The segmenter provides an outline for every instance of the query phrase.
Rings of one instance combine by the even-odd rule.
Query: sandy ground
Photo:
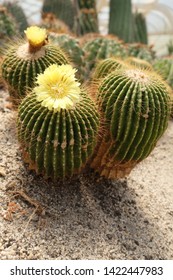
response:
[[[36,176],[34,172],[28,171],[22,161],[20,151],[16,137],[15,124],[16,114],[10,109],[7,99],[7,93],[0,91],[0,259],[173,259],[173,129],[173,122],[170,121],[168,129],[150,156],[133,170],[129,177],[122,180],[113,181],[100,178],[93,173],[77,176],[72,180],[55,184],[50,181],[44,181],[41,176]]]

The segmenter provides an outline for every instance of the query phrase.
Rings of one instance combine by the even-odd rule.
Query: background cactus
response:
[[[144,69],[152,70],[153,69],[152,64],[147,61],[146,60],[134,57],[129,57],[126,59],[126,63],[127,62],[134,66]]]
[[[83,48],[86,54],[86,61],[88,65],[88,75],[90,75],[90,72],[96,65],[101,59],[105,59],[114,56],[119,57],[123,57],[127,55],[127,53],[124,45],[122,41],[120,41],[117,37],[113,36],[98,36],[100,35],[92,37],[89,36],[83,37]]]
[[[134,42],[139,42],[143,44],[148,44],[148,37],[146,21],[145,17],[142,13],[138,12],[137,12],[133,15],[134,17]]]
[[[109,24],[109,34],[113,34],[117,36],[125,42],[127,43],[130,42],[134,42],[134,24],[132,11],[132,7],[131,0],[120,0],[122,1],[116,0],[110,0],[110,5]]]
[[[138,58],[143,59],[151,63],[152,63],[155,58],[155,51],[153,50],[153,46],[149,46],[144,44],[138,43],[131,43],[133,44],[128,44],[126,45],[127,49],[128,56],[133,56]]]
[[[28,27],[28,24],[27,19],[23,10],[18,4],[14,2],[15,3],[8,1],[10,2],[5,2],[4,5],[7,9],[10,14],[12,15],[16,22],[18,27],[18,29],[21,35],[23,35],[23,31]]]
[[[2,65],[2,75],[7,84],[9,88],[9,92],[14,102],[19,102],[21,98],[25,96],[27,92],[34,84],[34,80],[37,74],[41,73],[51,64],[56,63],[59,65],[68,63],[66,56],[62,50],[56,46],[50,44],[46,44],[47,34],[45,29],[41,29],[37,27],[31,27],[26,30],[27,40],[22,43],[15,45],[10,47],[5,56]]]
[[[74,74],[75,72],[70,65],[63,65],[61,66],[53,65],[47,68],[43,74],[38,75],[37,80],[37,86],[33,89],[32,93],[24,98],[19,108],[18,119],[18,137],[22,147],[25,161],[30,163],[30,168],[34,168],[38,173],[42,173],[47,177],[52,177],[53,179],[62,178],[78,173],[85,165],[87,161],[92,154],[97,141],[98,119],[98,114],[95,105],[86,92],[81,92],[80,85],[76,80]]]
[[[49,0],[44,0],[43,2],[42,11],[43,15],[45,13],[50,13],[55,14],[55,15],[58,19],[62,21],[72,30],[73,30],[74,22],[74,12],[75,14],[73,2],[70,0]]]
[[[8,40],[10,38],[14,37],[17,33],[18,32],[17,25],[13,17],[9,14],[7,10],[4,6],[0,5],[0,47],[2,47]]]
[[[50,41],[54,44],[57,45],[65,51],[73,65],[78,71],[77,70],[76,76],[79,80],[83,82],[85,79],[86,74],[86,70],[85,53],[80,44],[80,40],[77,38],[73,36],[71,36],[67,34],[60,34],[50,33],[49,37]]]
[[[42,15],[42,19],[40,25],[41,28],[45,28],[49,31],[47,32],[53,32],[58,34],[61,33],[65,33],[69,34],[70,33],[70,29],[63,21],[59,19],[52,13],[45,13]]]
[[[87,33],[97,33],[99,32],[98,21],[96,5],[96,1],[94,0],[84,0],[86,1],[80,0],[74,0],[74,3],[76,11],[76,17],[75,28],[74,32],[78,35],[83,35]]]
[[[167,86],[155,72],[131,68],[127,69],[120,69],[113,72],[104,78],[99,87],[98,92],[98,101],[99,107],[103,115],[105,125],[104,134],[107,129],[107,134],[102,135],[102,139],[98,145],[98,149],[91,165],[91,166],[103,176],[110,178],[123,177],[128,174],[134,166],[148,156],[155,146],[158,140],[162,135],[167,127],[170,114],[170,100]]]

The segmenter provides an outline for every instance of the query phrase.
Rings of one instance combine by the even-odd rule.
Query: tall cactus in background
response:
[[[109,34],[113,34],[116,35],[125,42],[134,42],[134,21],[133,17],[132,10],[131,0],[110,0],[110,4],[109,23]]]
[[[148,44],[148,40],[147,29],[146,20],[143,14],[138,12],[137,11],[134,15],[134,40],[135,42],[139,42],[144,44]]]
[[[87,33],[98,33],[99,31],[98,21],[96,5],[96,0],[74,0],[74,4],[76,12],[75,32],[78,35],[83,35]]]
[[[72,0],[44,0],[43,3],[42,12],[45,13],[51,13],[55,14],[57,18],[61,20],[66,24],[68,25],[71,30],[73,29],[74,21],[74,6]]]
[[[18,26],[19,32],[20,32],[22,36],[23,35],[23,31],[28,27],[28,24],[27,19],[23,10],[17,3],[13,3],[9,1],[9,2],[4,3],[4,5],[7,9],[8,11],[13,17],[15,19]]]

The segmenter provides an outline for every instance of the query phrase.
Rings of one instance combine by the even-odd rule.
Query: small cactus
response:
[[[46,178],[50,177],[55,180],[59,178],[70,177],[75,173],[79,173],[91,156],[95,147],[97,139],[97,132],[99,123],[97,110],[92,100],[85,91],[81,90],[80,84],[75,77],[75,70],[69,65],[64,65],[58,66],[54,64],[45,69],[44,73],[38,75],[36,81],[36,86],[33,88],[32,93],[25,97],[19,107],[18,116],[18,136],[23,152],[24,160],[29,163],[31,169],[35,169],[38,174],[43,174]]]
[[[153,69],[152,64],[147,61],[146,60],[135,57],[128,57],[126,60],[126,62],[136,67],[138,67],[144,69],[152,70]]]
[[[36,26],[31,26],[25,31],[27,39],[28,40],[13,46],[11,46],[5,55],[2,65],[2,75],[7,84],[9,88],[9,92],[13,101],[17,103],[19,102],[21,98],[25,96],[29,88],[33,87],[35,78],[37,74],[42,73],[50,64],[56,63],[59,65],[68,63],[66,56],[62,50],[56,46],[47,43],[47,34],[46,29],[42,29]]]
[[[17,25],[14,19],[4,6],[0,5],[0,47],[3,47],[8,40],[10,38],[14,37],[17,33],[18,32]]]
[[[154,52],[152,44],[151,46],[150,46],[140,43],[131,43],[126,45],[127,49],[128,56],[133,56],[137,58],[143,59],[149,62],[150,63],[152,63],[155,58],[155,50]]]
[[[102,111],[104,122],[104,131],[108,131],[101,139],[97,149],[91,166],[104,177],[111,178],[123,177],[128,174],[129,174],[133,167],[148,156],[155,146],[158,140],[163,134],[167,127],[170,114],[170,100],[167,86],[155,72],[133,68],[124,69],[124,68],[115,71],[111,73],[102,80],[98,89],[98,102],[101,113]]]
[[[59,46],[62,50],[63,49],[68,56],[72,63],[74,67],[78,70],[76,74],[76,77],[82,82],[84,81],[86,77],[86,70],[85,53],[80,44],[80,40],[75,37],[67,34],[60,34],[50,33],[49,38],[52,43]]]

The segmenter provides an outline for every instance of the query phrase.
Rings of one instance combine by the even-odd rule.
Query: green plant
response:
[[[138,67],[144,69],[152,70],[153,66],[152,68],[152,64],[151,64],[147,61],[146,60],[135,57],[128,57],[126,60],[126,62],[136,67]]]
[[[66,24],[72,30],[73,30],[74,20],[74,12],[75,14],[74,8],[73,1],[69,0],[48,0],[44,0],[43,2],[42,13],[51,13],[55,14],[55,16]]]
[[[80,44],[80,43],[79,39],[73,36],[66,34],[60,34],[50,33],[49,38],[52,43],[59,46],[61,48],[65,51],[73,65],[78,71],[77,70],[76,76],[79,80],[83,82],[85,79],[86,74],[86,70],[85,53]]]
[[[134,17],[134,40],[135,42],[139,42],[143,44],[148,44],[148,39],[147,28],[145,16],[141,13],[139,12],[135,12]]]
[[[4,7],[6,7],[9,13],[12,15],[16,22],[18,27],[19,33],[20,31],[21,35],[23,35],[23,31],[28,27],[28,24],[27,19],[23,10],[17,3],[15,3],[8,1],[10,2],[4,2]]]
[[[14,37],[17,33],[17,25],[15,21],[11,15],[11,14],[8,13],[7,9],[3,6],[0,5],[0,46],[2,47],[8,40],[10,38]]]
[[[12,45],[7,51],[4,58],[2,65],[2,75],[8,86],[10,95],[14,103],[18,103],[22,97],[24,97],[29,89],[29,88],[33,87],[35,78],[37,74],[42,73],[50,64],[56,63],[59,65],[68,63],[68,59],[62,50],[56,46],[47,43],[47,33],[45,29],[43,29],[33,26],[26,30],[27,39],[22,42],[17,43],[17,45]]]
[[[117,36],[125,42],[128,43],[130,42],[134,42],[134,24],[132,10],[131,0],[120,0],[122,1],[116,0],[110,0],[110,4],[109,25],[109,34],[113,34]]]
[[[24,160],[30,164],[30,168],[35,169],[37,173],[41,173],[47,177],[51,177],[55,180],[59,178],[69,177],[76,173],[80,172],[92,154],[97,140],[97,132],[99,123],[97,111],[93,101],[89,96],[87,92],[81,90],[80,86],[75,77],[75,70],[69,65],[51,65],[41,74],[37,76],[36,86],[33,89],[31,94],[25,97],[20,105],[18,115],[18,136],[23,152]]]
[[[104,134],[100,140],[91,165],[100,175],[109,178],[123,177],[128,174],[135,165],[147,157],[151,152],[159,139],[167,128],[168,122],[170,115],[170,99],[167,86],[157,74],[153,71],[130,68],[126,69],[122,68],[111,73],[102,80],[99,87],[97,96],[99,108],[102,113],[104,129]]]
[[[80,0],[74,0],[76,11],[76,20],[75,33],[78,35],[83,35],[87,33],[97,33],[99,32],[98,21],[96,5],[96,1],[94,0],[84,0],[86,1]]]

